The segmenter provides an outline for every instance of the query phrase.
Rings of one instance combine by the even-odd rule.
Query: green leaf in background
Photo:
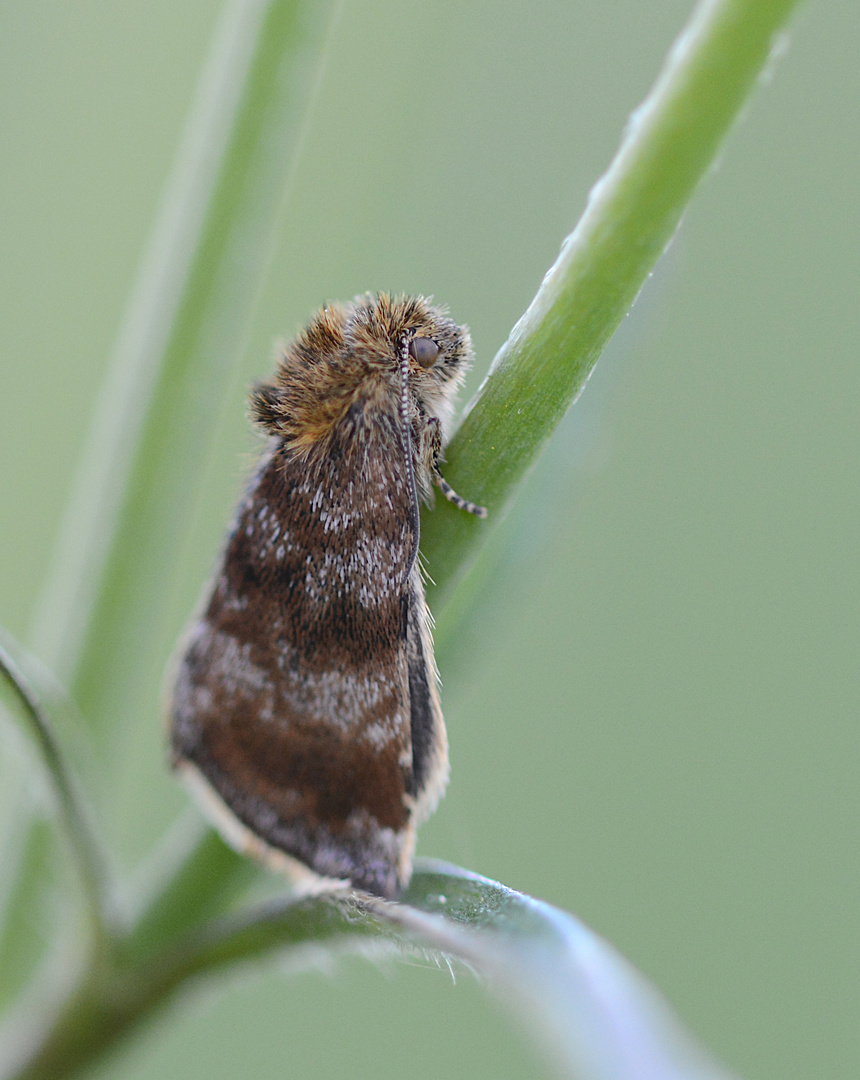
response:
[[[103,388],[79,480],[62,532],[57,558],[38,612],[33,641],[41,656],[72,686],[75,698],[96,732],[119,735],[121,717],[132,714],[132,687],[159,681],[164,657],[153,647],[175,587],[171,577],[194,506],[193,493],[205,464],[218,417],[230,390],[270,255],[289,180],[307,87],[301,84],[300,52],[317,28],[299,18],[299,0],[232,0],[226,3],[153,234]]]
[[[41,807],[28,805],[24,798],[19,796],[19,805],[29,818],[29,829],[7,828],[7,834],[0,845],[0,859],[3,867],[2,890],[0,894],[0,1015],[25,992],[46,954],[56,943],[58,915],[55,875],[56,862],[58,857],[56,829],[54,823],[41,816]]]
[[[33,746],[41,769],[41,776],[57,828],[70,848],[84,894],[89,926],[96,948],[104,947],[105,939],[110,935],[113,919],[111,898],[108,884],[106,860],[94,833],[76,778],[72,775],[57,734],[38,692],[26,677],[23,669],[26,659],[17,660],[10,649],[8,635],[5,644],[0,641],[0,677],[14,691],[18,707],[14,712],[18,715]],[[25,841],[22,856],[21,870],[31,868],[33,880],[38,880],[37,868],[44,865],[43,843],[34,838]],[[27,893],[16,896],[14,891],[11,897],[13,911]]]
[[[215,430],[212,420],[223,409],[270,254],[285,196],[306,88],[302,83],[301,47],[320,30],[310,19],[300,25],[298,0],[232,0],[225,4],[176,159],[100,394],[76,485],[65,516],[54,563],[36,612],[33,643],[41,659],[70,686],[89,727],[89,744],[81,756],[102,766],[92,796],[98,805],[109,782],[107,744],[122,745],[129,724],[139,715],[139,694],[151,702],[151,687],[160,683],[164,661],[158,632],[176,589],[171,578],[195,503],[188,495],[200,477]],[[16,827],[27,829],[27,814],[22,812]],[[34,924],[20,932],[41,933]]]

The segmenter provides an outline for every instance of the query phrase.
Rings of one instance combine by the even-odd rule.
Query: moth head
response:
[[[444,437],[448,433],[457,393],[473,355],[468,329],[453,322],[446,310],[423,297],[393,296],[382,293],[359,296],[350,304],[332,304],[325,306],[283,351],[275,377],[257,385],[251,397],[251,415],[268,433],[281,437],[296,453],[323,453],[328,440],[357,400],[403,399],[398,408],[405,421],[416,414],[439,419]]]
[[[453,413],[455,397],[472,360],[472,349],[468,329],[454,322],[443,307],[432,304],[429,299],[421,296],[392,296],[381,294],[356,297],[347,335],[364,356],[376,355],[380,364],[389,372],[393,384],[405,379],[406,390],[413,406],[426,415],[438,418],[446,432]]]

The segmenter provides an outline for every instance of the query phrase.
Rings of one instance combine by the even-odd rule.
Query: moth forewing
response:
[[[439,698],[439,679],[434,656],[430,625],[431,619],[426,604],[420,568],[417,563],[411,572],[407,634],[407,653],[409,677],[411,743],[412,747],[412,773],[413,823],[417,826],[424,822],[434,811],[447,785],[449,768],[447,736]]]
[[[245,497],[201,615],[192,628],[176,673],[171,714],[174,763],[208,794],[208,813],[230,843],[273,865],[292,867],[295,859],[318,874],[391,898],[409,881],[416,826],[432,812],[448,781],[447,745],[424,591],[416,556],[418,539],[417,491],[427,492],[434,481],[441,430],[470,354],[467,332],[421,298],[388,298],[385,294],[322,310],[285,352],[273,381],[255,390],[251,406],[272,443]]]

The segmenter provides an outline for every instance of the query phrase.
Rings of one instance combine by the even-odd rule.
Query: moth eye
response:
[[[414,337],[409,344],[409,351],[411,355],[420,366],[424,368],[429,368],[435,363],[439,355],[439,347],[436,342],[429,338],[423,337]]]

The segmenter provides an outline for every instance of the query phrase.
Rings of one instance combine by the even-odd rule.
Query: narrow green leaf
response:
[[[314,963],[310,946],[325,944],[329,950],[359,949],[374,957],[382,950],[433,952],[462,963],[479,975],[534,1036],[560,1076],[588,1080],[730,1080],[730,1076],[698,1048],[654,989],[610,946],[572,916],[480,876],[443,863],[421,861],[403,902],[395,904],[350,891],[276,901],[212,921],[130,969],[83,985],[33,1056],[16,1071],[0,1074],[20,1080],[46,1080],[96,1060],[190,980],[212,976],[229,966],[275,955],[298,968]]]
[[[27,830],[16,829],[0,847],[0,863],[3,867],[0,896],[0,1013],[4,1010],[26,986],[54,940],[52,900],[56,878],[57,840],[55,828],[32,808],[19,802],[20,811],[30,818],[30,826]]]
[[[127,962],[153,954],[173,940],[225,911],[263,877],[259,867],[251,860],[238,854],[223,841],[219,834],[204,824],[196,810],[192,809],[172,830],[145,864],[131,890],[138,900],[135,906],[140,913],[122,947],[123,955]]]
[[[264,906],[256,912],[220,920],[191,941],[179,962],[189,975],[210,972],[224,965],[277,950],[289,959],[289,949],[327,940],[332,944],[396,945],[405,951],[416,946],[463,963],[480,976],[532,1034],[561,1076],[590,1080],[728,1080],[732,1076],[695,1043],[654,988],[605,941],[571,915],[466,870],[432,860],[419,860],[410,886],[398,905],[356,894],[334,895]]]
[[[703,0],[672,48],[651,93],[632,115],[619,151],[606,174],[593,187],[585,213],[497,356],[447,453],[446,476],[455,488],[489,509],[489,518],[481,523],[438,499],[435,512],[426,516],[421,548],[436,586],[427,592],[432,606],[443,607],[476,553],[486,531],[501,521],[516,489],[568,407],[582,391],[594,365],[672,237],[697,186],[714,162],[725,134],[738,115],[770,57],[797,0]]]
[[[401,905],[387,905],[381,915],[410,935],[473,968],[511,1011],[529,1027],[541,1052],[547,1053],[560,1075],[588,1080],[727,1080],[731,1076],[695,1043],[654,988],[604,940],[570,914],[472,873],[441,862],[421,860]]]
[[[9,635],[3,632],[4,642],[0,642],[0,675],[15,696],[18,708],[13,713],[18,716],[41,765],[45,788],[53,803],[54,820],[68,844],[83,889],[92,933],[96,943],[109,937],[114,919],[105,858],[92,830],[89,815],[84,806],[76,779],[72,776],[66,757],[40,695],[24,674],[22,662],[11,654]],[[24,839],[23,853],[36,853],[22,861],[19,867],[31,876],[45,863],[38,856],[40,845],[36,839]],[[13,896],[19,893],[22,886],[16,882],[10,891]]]
[[[78,485],[61,536],[57,559],[42,601],[34,635],[36,650],[69,685],[89,722],[101,731],[134,711],[133,688],[157,686],[163,661],[159,631],[172,594],[171,568],[176,564],[194,504],[193,494],[233,380],[277,232],[307,79],[300,80],[295,61],[309,29],[301,25],[298,0],[231,0],[226,5],[146,258],[115,349]]]

